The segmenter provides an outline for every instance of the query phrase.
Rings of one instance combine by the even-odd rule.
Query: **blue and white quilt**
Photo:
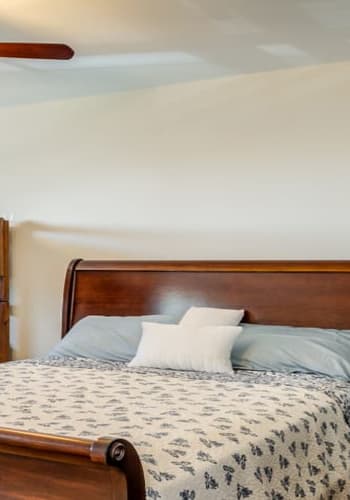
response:
[[[261,372],[238,371],[228,375],[129,368],[123,364],[103,363],[91,360],[63,359],[30,360],[0,365],[0,426],[30,431],[78,437],[95,438],[107,435],[129,439],[138,450],[144,469],[147,491],[147,500],[227,500],[234,499],[267,500],[311,499],[324,500],[350,500],[350,427],[350,384],[314,375],[286,375]]]

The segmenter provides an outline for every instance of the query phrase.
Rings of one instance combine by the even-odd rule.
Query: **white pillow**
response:
[[[244,310],[227,309],[204,307],[190,307],[179,323],[179,325],[184,326],[198,327],[205,326],[229,326],[238,325],[242,319],[244,314]]]
[[[207,326],[196,329],[177,325],[170,325],[142,322],[143,331],[136,355],[128,365],[132,367],[146,367],[213,372],[232,372],[231,353],[235,340],[242,331],[242,327],[232,326]]]

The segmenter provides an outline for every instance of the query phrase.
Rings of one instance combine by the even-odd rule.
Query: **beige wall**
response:
[[[65,267],[73,257],[128,258],[350,258],[349,208],[350,161],[350,64],[340,64],[173,85],[134,92],[0,108],[0,215],[13,215],[12,250],[12,344],[15,358],[44,354],[59,338],[61,296]]]

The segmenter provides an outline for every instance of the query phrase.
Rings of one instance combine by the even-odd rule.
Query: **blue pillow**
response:
[[[292,372],[313,373],[346,379],[350,380],[350,330],[342,330],[261,325],[253,324],[243,324],[243,333],[238,337],[231,355],[233,367],[238,369],[261,370],[292,373]]]
[[[142,321],[162,323],[174,323],[175,319],[171,316],[163,315],[148,315],[146,316],[87,316],[76,323],[62,340],[49,352],[49,356],[60,356],[83,357],[107,361],[115,361],[128,362],[135,356],[142,333]]]

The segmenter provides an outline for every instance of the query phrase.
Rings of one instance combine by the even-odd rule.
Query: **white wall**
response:
[[[15,358],[44,354],[59,338],[61,297],[65,267],[73,257],[124,258],[248,258],[311,258],[350,258],[349,212],[350,158],[350,63],[305,68],[166,86],[152,89],[94,97],[7,107],[0,109],[0,215],[14,215],[12,237],[12,344]]]

